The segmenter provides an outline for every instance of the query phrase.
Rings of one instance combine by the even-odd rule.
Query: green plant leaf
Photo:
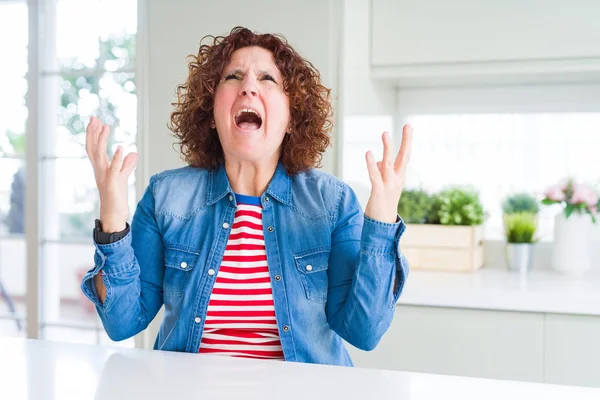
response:
[[[539,211],[539,204],[537,200],[531,194],[527,193],[519,193],[506,197],[502,204],[503,212],[506,214],[526,212],[531,213],[537,214]]]
[[[453,187],[440,192],[436,197],[432,209],[428,219],[434,222],[438,217],[440,223],[446,225],[478,225],[484,222],[486,215],[481,204],[478,193],[474,190],[466,187]]]
[[[431,196],[428,193],[421,189],[405,189],[403,192],[398,205],[398,213],[406,223],[421,224],[426,222],[427,216],[430,211],[433,200]]]
[[[552,200],[550,199],[546,198],[542,200],[541,203],[545,205],[550,205],[562,203],[559,201]]]
[[[566,218],[569,218],[575,209],[575,207],[573,205],[569,204],[565,207],[565,210],[564,210]]]
[[[536,242],[534,238],[537,228],[537,216],[533,213],[512,213],[510,214],[504,214],[504,226],[506,239],[508,243],[531,243]]]

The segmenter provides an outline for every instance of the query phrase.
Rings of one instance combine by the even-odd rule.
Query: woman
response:
[[[188,81],[180,86],[170,126],[178,139],[188,167],[165,171],[152,177],[128,227],[127,181],[137,162],[133,153],[124,158],[120,147],[110,163],[105,151],[109,128],[93,117],[87,129],[86,148],[94,169],[101,202],[100,218],[95,229],[95,267],[84,276],[81,290],[94,302],[107,333],[114,341],[128,338],[144,330],[164,304],[165,313],[155,344],[156,349],[343,365],[353,365],[341,339],[363,350],[373,349],[391,323],[397,301],[408,273],[408,264],[399,249],[399,240],[405,228],[396,211],[405,179],[412,130],[405,126],[401,149],[395,160],[389,135],[383,134],[384,158],[376,164],[370,151],[365,155],[373,191],[363,214],[354,192],[340,180],[314,169],[329,143],[330,119],[330,91],[321,84],[319,73],[280,37],[268,34],[257,35],[244,28],[236,28],[226,37],[216,37],[211,45],[202,45],[190,64]]]

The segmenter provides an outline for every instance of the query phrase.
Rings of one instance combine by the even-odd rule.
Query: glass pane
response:
[[[25,104],[25,96],[27,88],[26,76],[27,68],[28,21],[26,3],[0,3],[0,55],[10,55],[10,57],[3,57],[0,63],[0,113],[0,155],[20,156],[24,155],[24,136],[27,111]]]
[[[26,247],[24,237],[20,236],[9,237],[5,236],[0,238],[0,335],[17,336],[25,336],[26,294],[27,287],[26,282]]]
[[[44,281],[42,291],[44,300],[42,313],[43,321],[42,325],[51,324],[43,328],[43,335],[45,339],[93,344],[114,344],[106,334],[92,302],[84,296],[80,289],[80,283],[84,274],[93,267],[94,245],[90,242],[72,243],[45,243],[42,252],[43,257],[42,270]],[[120,342],[120,346],[133,347],[133,337],[131,341]]]
[[[46,155],[64,157],[85,157],[85,130],[91,116],[98,116],[102,122],[111,126],[111,133],[107,145],[109,152],[114,151],[118,143],[129,147],[135,143],[137,127],[137,97],[135,91],[135,75],[131,73],[117,72],[88,77],[61,77],[59,81],[61,99],[58,108],[58,125],[55,143],[49,143]]]
[[[10,56],[4,57],[0,63],[0,145],[0,336],[26,336],[25,320],[26,310],[26,249],[24,237],[24,215],[25,195],[24,191],[25,171],[23,158],[25,153],[25,130],[27,115],[25,100],[27,85],[25,77],[27,70],[28,20],[27,6],[25,1],[0,2],[0,54]]]
[[[80,238],[91,241],[91,233],[94,226],[94,220],[99,217],[99,196],[91,164],[88,159],[59,159],[43,160],[42,165],[44,201],[41,205],[43,218],[43,238],[50,241]],[[135,210],[136,203],[135,186],[135,173],[130,175],[129,186],[129,197],[130,217]]]
[[[91,240],[87,243],[75,244],[53,243],[45,243],[42,250],[43,302],[42,322],[55,324],[68,323],[91,328],[102,327],[92,303],[80,291],[80,281],[84,274],[93,267],[93,261],[94,247]]]
[[[0,158],[0,239],[7,235],[20,235],[24,234],[25,224],[24,218],[25,204],[25,164],[23,160],[6,158]]]
[[[25,321],[21,320],[17,324],[17,320],[10,318],[5,319],[0,317],[0,337],[4,336],[11,337],[15,337],[26,338],[26,326]]]
[[[77,70],[89,68],[98,68],[110,71],[126,68],[131,69],[135,64],[135,36],[137,28],[137,0],[59,0],[57,8],[57,54],[61,70]],[[94,18],[85,17],[90,15]]]

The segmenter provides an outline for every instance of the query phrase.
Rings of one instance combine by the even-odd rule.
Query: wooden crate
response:
[[[453,226],[418,224],[407,224],[407,228],[401,239],[401,250],[408,260],[411,269],[418,270],[458,271],[471,272],[477,270],[482,267],[484,262],[483,247],[483,226]]]

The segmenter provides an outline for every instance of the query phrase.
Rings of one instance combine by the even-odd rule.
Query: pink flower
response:
[[[554,185],[547,189],[546,193],[545,191],[545,196],[549,199],[553,201],[559,201],[557,202],[565,201],[565,194],[561,185]]]
[[[584,185],[578,184],[573,184],[573,192],[571,198],[569,202],[572,204],[583,204],[587,205],[591,207],[596,204],[598,200],[596,195],[591,189]]]

